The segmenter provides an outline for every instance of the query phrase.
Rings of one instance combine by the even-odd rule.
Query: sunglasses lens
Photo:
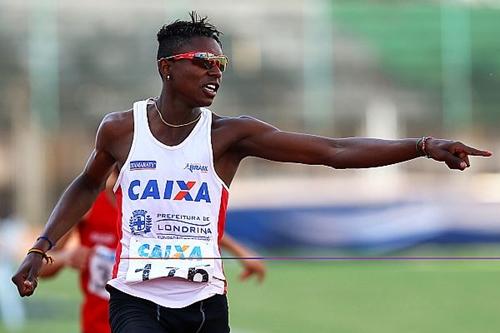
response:
[[[227,66],[227,62],[228,62],[226,57],[216,57],[218,58],[214,59],[213,60],[215,64],[221,71],[222,72],[224,72]]]
[[[206,69],[210,69],[212,67],[207,59],[193,58],[192,60],[193,64],[194,64],[202,68]]]
[[[227,66],[228,61],[226,57],[224,56],[209,56],[205,54],[201,53],[197,53],[192,59],[193,63],[207,70],[212,68],[216,66],[221,70],[219,71],[224,72]]]
[[[212,59],[213,66],[217,66],[221,71],[222,73],[224,70],[225,69],[221,66],[221,62],[219,60],[215,59],[213,61]]]

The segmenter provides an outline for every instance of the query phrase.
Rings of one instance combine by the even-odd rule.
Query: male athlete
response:
[[[425,137],[418,139],[384,140],[365,138],[346,138],[338,139],[281,131],[275,127],[250,117],[222,117],[205,108],[213,102],[221,83],[222,74],[228,64],[219,39],[220,32],[204,18],[191,14],[191,21],[177,21],[161,28],[158,34],[158,70],[162,79],[162,89],[159,98],[136,102],[132,110],[107,114],[97,132],[95,147],[83,171],[70,185],[59,200],[42,234],[37,240],[12,279],[21,296],[32,296],[37,284],[37,277],[44,258],[48,260],[46,252],[78,221],[91,205],[111,170],[117,166],[120,172],[115,190],[121,218],[121,232],[112,279],[107,283],[110,294],[110,322],[113,332],[206,332],[214,333],[229,332],[226,287],[218,243],[223,235],[229,187],[241,161],[246,157],[253,156],[276,161],[328,166],[334,168],[365,168],[389,165],[424,156],[443,162],[451,169],[463,170],[470,166],[469,155],[490,156],[489,152],[475,149],[458,142]]]
[[[80,325],[82,333],[109,333],[111,329],[109,323],[108,307],[109,294],[105,289],[106,283],[111,279],[116,247],[118,243],[117,230],[118,211],[113,190],[118,174],[113,171],[106,183],[106,187],[98,196],[91,208],[77,225],[77,234],[79,241],[78,246],[67,246],[68,236],[60,241],[57,248],[50,253],[55,263],[42,266],[39,276],[44,278],[56,276],[63,267],[70,267],[79,271],[80,277],[80,286],[83,296],[83,301],[81,306]],[[265,276],[265,266],[261,260],[244,259],[257,256],[226,233],[220,242],[221,248],[230,252],[240,259],[244,269],[240,275],[240,280],[245,280],[254,274],[261,283]]]

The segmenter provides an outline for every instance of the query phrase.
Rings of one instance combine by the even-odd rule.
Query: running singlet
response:
[[[181,308],[216,294],[224,294],[226,285],[219,246],[223,233],[229,191],[214,170],[211,136],[212,112],[201,107],[201,118],[184,141],[175,146],[167,146],[155,138],[149,128],[146,109],[148,100],[134,103],[134,137],[128,157],[121,169],[115,188],[121,223],[121,239],[116,252],[116,260],[110,285],[128,294],[148,300],[165,307]]]
[[[116,229],[117,224],[118,212],[115,205],[109,200],[107,195],[104,191],[99,194],[90,211],[78,225],[78,229],[81,245],[91,248],[92,250],[86,269],[82,270],[80,276],[80,282],[84,297],[81,312],[81,322],[82,332],[87,333],[105,333],[110,332],[108,317],[108,303],[109,295],[104,288],[107,282],[111,277],[114,260],[114,254],[118,241]]]

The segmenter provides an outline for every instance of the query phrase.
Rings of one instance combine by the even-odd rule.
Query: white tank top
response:
[[[110,285],[128,294],[148,300],[165,307],[181,308],[216,294],[225,294],[226,288],[219,245],[223,234],[228,196],[228,188],[215,172],[211,140],[211,130],[212,114],[210,110],[201,107],[201,117],[187,138],[176,146],[165,145],[155,138],[149,128],[146,108],[149,101],[134,102],[134,132],[132,145],[127,159],[120,172],[115,188],[120,217],[119,236],[121,240],[116,251],[116,260]]]

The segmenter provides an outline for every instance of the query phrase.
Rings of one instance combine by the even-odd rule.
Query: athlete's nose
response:
[[[216,64],[209,69],[208,74],[213,77],[220,78],[222,77],[222,72],[218,66]]]

